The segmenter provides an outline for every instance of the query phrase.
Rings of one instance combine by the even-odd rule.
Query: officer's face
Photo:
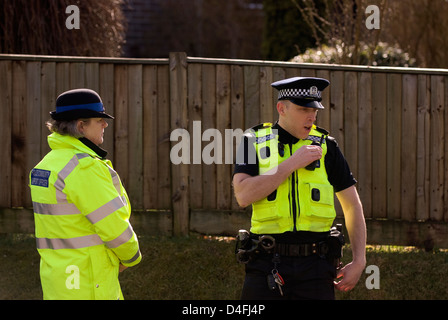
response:
[[[317,114],[317,109],[307,107],[303,107],[295,104],[289,101],[280,101],[277,107],[280,116],[279,120],[279,124],[287,131],[294,136],[299,139],[306,139],[311,131],[312,126],[316,120]]]
[[[84,136],[84,137],[88,139],[97,145],[103,144],[104,129],[109,125],[104,118],[91,118],[86,120],[80,120],[78,123],[78,127],[80,131]]]

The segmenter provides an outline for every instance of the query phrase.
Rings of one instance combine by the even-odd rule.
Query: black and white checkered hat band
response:
[[[309,98],[320,99],[321,97],[321,91],[317,90],[303,89],[281,89],[283,90],[279,90],[278,100],[279,98],[279,100],[287,98],[305,98],[303,99]]]

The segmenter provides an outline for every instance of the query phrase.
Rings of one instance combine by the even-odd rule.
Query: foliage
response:
[[[123,0],[37,0],[0,0],[0,53],[55,55],[108,56],[120,56],[124,40],[125,20],[122,11]],[[65,13],[68,5],[75,5],[79,7],[80,29],[67,29],[65,23],[70,14]]]
[[[313,0],[291,0],[306,22],[308,32],[313,35],[317,48],[314,53],[309,51],[305,56],[316,55],[319,51],[321,56],[325,50],[325,57],[321,57],[319,61],[332,60],[326,57],[334,57],[335,63],[346,64],[364,64],[375,65],[375,60],[378,65],[404,66],[404,65],[435,68],[448,68],[448,43],[446,39],[448,35],[448,1],[442,0],[402,0],[398,1],[376,0],[322,0],[324,9],[319,9]],[[376,5],[379,11],[379,29],[367,29],[366,22],[370,14],[366,12],[366,8],[371,5]],[[390,44],[385,46],[379,43],[386,43]],[[331,50],[335,50],[334,54],[330,53]],[[382,58],[383,54],[387,58]]]
[[[371,52],[371,47],[361,42],[359,53],[359,64],[362,65],[384,66],[407,67],[416,67],[416,60],[412,58],[397,45],[391,46],[383,42],[379,42],[375,49]],[[344,59],[341,57],[344,51],[342,48],[343,44],[339,41],[335,47],[330,47],[325,44],[318,48],[307,49],[304,53],[293,58],[291,61],[301,63],[319,63],[334,64],[341,63]],[[353,54],[353,50],[349,50],[349,57]]]
[[[286,61],[298,53],[303,53],[306,49],[315,45],[315,41],[300,13],[296,8],[292,1],[263,0],[263,9],[265,17],[263,36],[262,51],[263,59]]]

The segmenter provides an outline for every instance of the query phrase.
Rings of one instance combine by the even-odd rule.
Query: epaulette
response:
[[[264,122],[266,123],[262,123],[255,126],[249,129],[252,130],[255,132],[261,129],[268,128],[268,127],[272,127],[273,124],[269,122]]]
[[[315,130],[316,130],[321,133],[325,135],[329,135],[329,131],[326,130],[326,129],[316,126],[315,125]]]

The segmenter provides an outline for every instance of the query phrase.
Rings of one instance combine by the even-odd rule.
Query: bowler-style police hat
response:
[[[319,102],[322,100],[322,91],[331,83],[327,80],[322,78],[306,77],[294,77],[272,83],[271,86],[278,90],[278,100],[288,100],[295,104],[300,106],[320,109],[324,109],[323,105]]]
[[[59,95],[56,101],[56,110],[51,112],[50,113],[52,119],[57,120],[62,120],[66,121],[75,120],[83,118],[106,118],[113,119],[115,118],[106,113],[100,96],[93,90],[83,88],[81,89],[77,89],[66,91]]]

